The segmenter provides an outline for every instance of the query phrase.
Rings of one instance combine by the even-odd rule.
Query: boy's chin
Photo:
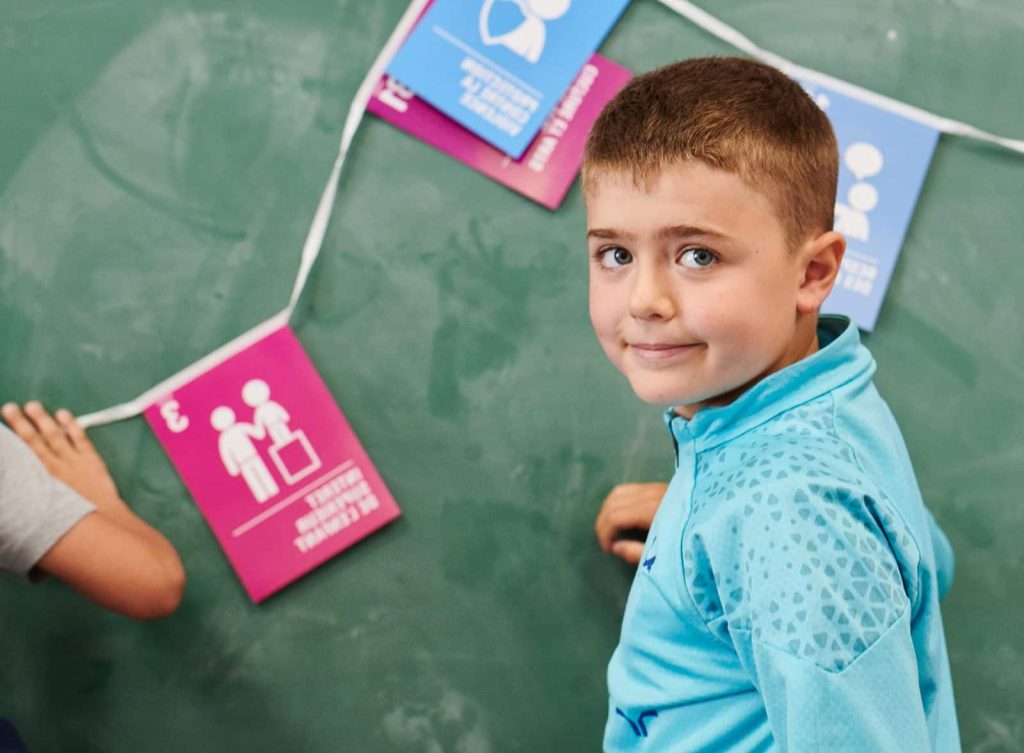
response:
[[[631,380],[630,383],[633,390],[639,399],[648,404],[664,408],[677,407],[685,410],[692,408],[693,412],[702,404],[713,397],[715,393],[708,393],[704,391],[680,389],[676,386],[671,386],[652,384],[644,380]]]

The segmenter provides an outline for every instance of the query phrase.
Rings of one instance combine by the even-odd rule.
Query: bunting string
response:
[[[302,250],[299,268],[288,304],[284,309],[206,356],[161,382],[133,400],[79,417],[79,422],[87,428],[118,421],[138,415],[147,409],[156,400],[231,357],[291,320],[321,249],[334,206],[340,179],[350,147],[364,117],[367,105],[388,64],[431,0],[412,0],[359,86],[347,113],[336,158],[318,204]],[[947,134],[990,143],[1024,155],[1024,141],[994,135],[969,124],[941,116],[831,76],[798,65],[757,45],[742,33],[686,0],[657,0],[662,4],[710,34],[749,56],[773,66],[790,76],[815,83],[918,122]]]

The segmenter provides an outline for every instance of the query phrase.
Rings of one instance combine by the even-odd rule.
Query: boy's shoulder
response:
[[[698,454],[693,487],[690,527],[706,524],[733,525],[737,518],[770,518],[763,526],[782,521],[778,511],[785,511],[789,518],[821,520],[823,515],[834,521],[864,529],[884,531],[890,536],[894,548],[914,548],[913,537],[886,491],[884,480],[877,478],[862,465],[854,445],[845,436],[837,421],[833,394],[827,394],[784,412],[734,439]]]
[[[755,492],[785,492],[801,485],[834,486],[876,486],[860,467],[852,447],[842,436],[836,425],[832,394],[825,394],[811,401],[784,412],[732,440],[707,449],[698,454],[695,483],[695,497],[699,500],[732,499],[739,494],[749,495]]]
[[[864,625],[862,641],[848,645],[839,637],[840,649],[831,648],[835,634],[850,635],[845,626],[850,619],[888,626],[917,595],[920,554],[909,530],[877,484],[862,470],[852,449],[834,425],[831,398],[827,395],[780,415],[732,441],[707,450],[697,457],[691,513],[681,533],[685,584],[707,623],[725,617],[732,629],[749,629],[774,645],[786,647],[799,640],[797,653],[836,671],[877,638],[877,632]],[[829,650],[815,644],[814,636],[829,635]]]

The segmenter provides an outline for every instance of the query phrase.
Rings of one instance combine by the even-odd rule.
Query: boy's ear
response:
[[[846,248],[845,237],[838,232],[828,231],[807,242],[799,251],[799,265],[798,270],[801,276],[797,292],[797,308],[800,313],[815,313],[831,291],[837,277]]]

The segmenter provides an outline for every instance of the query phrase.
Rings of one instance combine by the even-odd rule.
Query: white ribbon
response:
[[[299,269],[287,308],[155,386],[133,400],[79,417],[78,421],[86,428],[114,422],[135,416],[143,412],[156,400],[224,361],[289,322],[307,282],[311,270],[320,253],[323,241],[332,213],[341,173],[352,141],[364,116],[367,105],[390,60],[410,32],[430,0],[412,0],[360,85],[350,106],[343,129],[338,153],[315,213],[303,247]]]
[[[799,66],[784,58],[761,48],[740,32],[685,0],[658,0],[664,5],[714,36],[753,57],[777,68],[791,77],[800,78],[828,87],[841,93],[895,113],[945,133],[991,143],[1024,154],[1024,140],[996,136],[968,124],[935,114],[819,72]]]

